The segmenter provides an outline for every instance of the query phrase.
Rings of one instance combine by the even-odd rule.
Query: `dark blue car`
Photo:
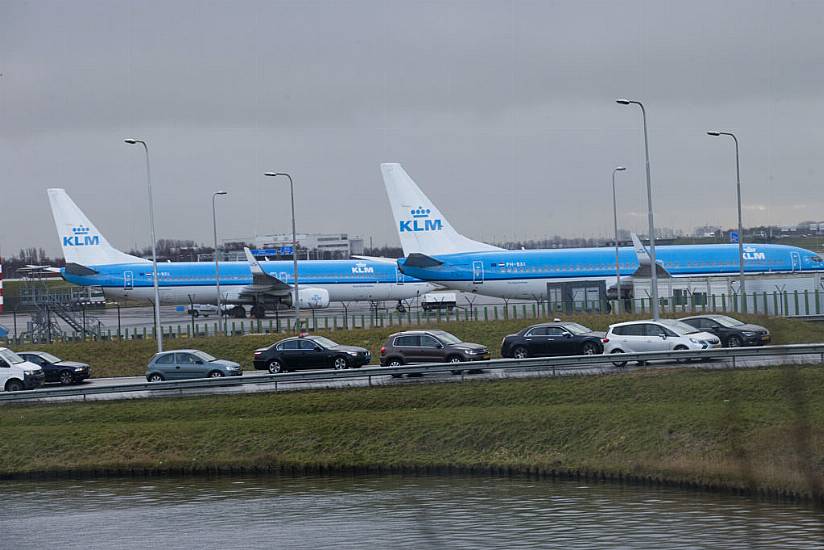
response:
[[[59,382],[64,385],[77,384],[90,377],[90,368],[88,364],[71,361],[67,361],[46,352],[34,351],[28,352],[20,352],[19,355],[28,361],[41,367],[45,375],[45,382]]]

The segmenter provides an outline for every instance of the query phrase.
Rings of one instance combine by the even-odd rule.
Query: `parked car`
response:
[[[147,368],[146,377],[148,381],[153,382],[168,380],[199,378],[218,378],[226,376],[242,376],[242,369],[239,364],[231,361],[216,358],[202,351],[191,349],[184,349],[157,353],[150,361]]]
[[[749,324],[725,315],[709,314],[705,315],[687,317],[679,320],[700,330],[714,334],[719,338],[724,347],[756,346],[770,344],[771,336],[768,329],[759,325]]]
[[[581,324],[570,322],[553,322],[528,326],[517,333],[505,337],[502,342],[501,349],[501,356],[507,358],[518,358],[537,357],[559,355],[602,354],[604,347],[602,340],[604,336],[604,332],[595,332]]]
[[[254,353],[254,368],[260,370],[267,370],[273,374],[296,370],[333,368],[338,369],[357,368],[370,363],[372,354],[365,348],[341,345],[327,338],[320,336],[300,336],[283,339],[268,347],[257,349]]]
[[[90,369],[89,365],[84,363],[64,360],[47,352],[34,351],[20,352],[19,355],[26,360],[41,367],[45,376],[45,382],[59,382],[64,385],[77,384],[90,377]]]
[[[380,351],[381,356],[380,361],[381,366],[398,366],[411,363],[438,363],[442,362],[455,363],[474,361],[488,360],[490,356],[487,347],[480,344],[465,342],[450,333],[440,330],[418,330],[399,332],[389,336]],[[453,373],[460,374],[463,370],[454,370]]]
[[[604,353],[611,354],[662,351],[693,350],[711,349],[720,347],[720,339],[712,334],[700,331],[689,325],[676,320],[660,319],[661,320],[633,321],[611,325],[603,341],[605,345]],[[626,361],[617,360],[612,363],[619,368],[626,365]]]
[[[27,361],[17,354],[8,348],[0,347],[0,387],[7,391],[20,391],[24,389],[33,389],[41,386],[44,382],[45,377],[41,367]]]

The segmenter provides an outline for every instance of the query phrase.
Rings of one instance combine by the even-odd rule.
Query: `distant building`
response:
[[[362,238],[344,233],[336,233],[332,234],[296,234],[300,258],[320,259],[341,258],[348,258],[353,255],[362,255],[364,251],[364,242]],[[224,240],[223,245],[226,250],[225,255],[233,259],[237,256],[239,260],[243,259],[242,247],[248,245],[264,256],[291,256],[291,248],[293,244],[291,233],[286,234],[259,235],[251,239],[242,239],[234,238]]]

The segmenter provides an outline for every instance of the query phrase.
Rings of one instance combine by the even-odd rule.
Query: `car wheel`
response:
[[[216,371],[211,371],[208,375],[209,378],[220,378],[225,376],[223,372],[218,370],[214,370]]]
[[[583,355],[595,355],[599,353],[598,347],[594,343],[588,342],[583,345],[582,350]]]
[[[621,368],[625,367],[627,365],[627,361],[613,361],[613,365],[616,367]],[[625,353],[620,349],[616,349],[611,352],[611,354],[621,354]]]
[[[67,370],[62,370],[59,375],[59,382],[63,385],[69,385],[74,382],[73,373]]]
[[[735,335],[732,335],[728,338],[727,343],[727,347],[732,348],[734,348],[741,347],[743,343],[740,337]]]
[[[333,365],[335,370],[341,370],[349,368],[349,364],[346,358],[342,356],[339,356],[334,359]]]
[[[513,357],[516,359],[523,359],[528,357],[528,352],[526,348],[522,347],[518,347],[513,350]]]
[[[157,382],[164,381],[164,376],[158,373],[151,373],[146,379],[150,382]]]
[[[5,386],[5,390],[10,392],[23,391],[24,387],[21,381],[14,379],[7,381]]]
[[[389,360],[387,364],[387,366],[391,367],[395,367],[402,366],[403,362],[399,359],[398,358],[394,358],[390,360]]]
[[[268,372],[272,374],[276,374],[285,372],[284,368],[280,362],[276,360],[272,360],[268,365]]]
[[[674,351],[683,351],[688,350],[687,346],[679,345],[674,348]],[[688,359],[676,359],[677,364],[678,363],[685,363],[691,361]]]

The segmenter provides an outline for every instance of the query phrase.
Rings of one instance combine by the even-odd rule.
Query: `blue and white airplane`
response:
[[[99,285],[107,297],[154,301],[152,263],[148,260],[123,253],[112,246],[63,189],[48,189],[48,195],[66,263],[60,272],[65,281],[82,286]],[[326,308],[332,302],[369,301],[399,301],[413,299],[435,289],[435,285],[403,275],[393,263],[360,259],[352,260],[299,261],[299,299],[301,308]],[[247,262],[220,262],[221,303],[235,305],[233,313],[239,316],[245,314],[244,304],[252,306],[252,314],[261,315],[264,308],[275,308],[279,303],[290,305],[292,300],[293,261],[274,261],[258,262],[247,252]],[[213,304],[217,301],[215,264],[206,262],[158,263],[159,294],[161,303],[178,304]]]
[[[608,288],[617,285],[615,248],[546,249],[542,250],[506,250],[470,239],[458,233],[398,163],[381,164],[381,170],[405,257],[397,262],[404,274],[452,289],[503,298],[536,299],[547,296],[547,284],[565,281],[604,281]],[[715,245],[677,245],[656,247],[658,270],[663,276],[684,277],[735,275],[739,272],[738,244],[719,244]],[[824,258],[804,248],[781,245],[753,244],[744,246],[745,272],[751,274],[824,271]],[[635,237],[633,247],[619,248],[619,262],[622,286],[644,265],[648,277],[650,261],[645,249]]]

